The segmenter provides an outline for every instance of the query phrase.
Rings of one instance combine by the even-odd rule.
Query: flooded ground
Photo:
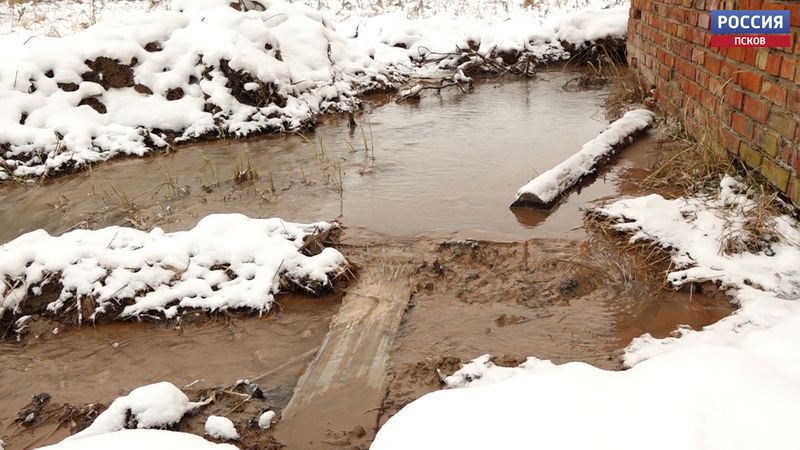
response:
[[[178,423],[175,429],[202,434],[203,421],[210,413],[231,417],[242,435],[239,448],[367,448],[378,427],[405,404],[441,386],[438,371],[449,374],[471,359],[490,352],[499,364],[517,364],[530,355],[559,362],[583,361],[608,369],[619,368],[619,355],[631,339],[645,333],[666,337],[682,323],[698,329],[731,313],[725,296],[665,291],[662,274],[585,227],[580,209],[604,198],[639,192],[638,184],[659,147],[655,138],[646,135],[552,211],[509,210],[516,188],[577,150],[605,127],[601,91],[567,92],[561,88],[571,75],[550,71],[538,79],[480,83],[472,95],[448,92],[401,104],[376,99],[371,111],[357,116],[358,126],[351,130],[346,118],[327,118],[313,134],[195,143],[155,157],[114,161],[83,172],[27,186],[10,184],[0,187],[0,243],[39,227],[55,233],[79,227],[95,228],[111,224],[185,229],[210,212],[240,212],[256,217],[279,216],[294,222],[338,218],[348,228],[337,248],[361,269],[359,278],[341,294],[321,299],[283,297],[280,308],[264,318],[229,315],[180,326],[124,323],[73,330],[45,319],[35,322],[24,343],[0,342],[0,434],[10,450],[26,449],[57,441],[84,426],[115,397],[143,384],[165,380],[184,388],[193,401],[213,395],[217,401]],[[253,420],[266,408],[283,414],[282,422],[266,433]],[[265,398],[248,397],[234,381],[247,378],[257,380]],[[43,405],[25,406],[36,393],[51,395]]]
[[[510,241],[537,237],[580,238],[582,222],[579,208],[598,198],[624,192],[627,172],[648,157],[643,148],[621,154],[615,166],[551,213],[508,210],[516,190],[536,174],[557,164],[599,133],[607,124],[602,107],[603,91],[569,92],[561,88],[574,75],[547,71],[537,79],[478,84],[473,94],[465,95],[456,90],[428,95],[418,102],[387,103],[357,117],[359,127],[351,129],[346,118],[330,118],[312,134],[305,136],[272,136],[243,140],[222,140],[182,146],[170,155],[112,161],[94,167],[91,171],[62,177],[33,186],[9,185],[0,187],[0,243],[40,227],[55,233],[78,227],[98,227],[114,224],[185,229],[210,212],[238,212],[261,217],[277,216],[296,221],[340,218],[347,226],[394,236],[463,237]],[[261,178],[236,185],[234,173],[251,166]]]
[[[53,401],[81,405],[94,402],[107,403],[141,385],[167,380],[180,387],[189,385],[195,391],[213,387],[231,386],[239,379],[254,379],[262,376],[266,397],[273,408],[281,408],[288,402],[297,379],[311,360],[328,329],[329,321],[338,309],[339,300],[335,298],[314,299],[289,296],[282,298],[278,310],[262,318],[233,318],[219,317],[205,323],[163,326],[158,324],[119,323],[53,333],[54,324],[37,326],[24,347],[10,341],[0,343],[0,425],[5,427],[0,435],[12,435],[24,428],[14,422],[18,413],[36,394],[47,393],[53,396]],[[39,431],[8,442],[7,450],[33,448],[43,440],[52,443],[53,438]]]

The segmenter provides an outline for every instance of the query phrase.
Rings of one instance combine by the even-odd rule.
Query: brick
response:
[[[797,4],[797,2],[792,2],[795,4],[787,5],[787,7],[790,11],[790,23],[797,25],[800,25],[800,4]]]
[[[737,77],[737,67],[727,62],[723,62],[720,69],[720,73],[721,77],[725,80],[731,80],[736,81]],[[799,79],[800,77],[800,69],[798,72]],[[759,87],[760,89],[760,82]]]
[[[769,106],[763,101],[747,95],[744,100],[743,110],[745,114],[759,123],[765,124],[769,110]]]
[[[796,132],[800,126],[798,117],[792,114],[789,114],[777,111],[771,111],[769,119],[767,123],[768,127],[788,139],[792,139]]]
[[[766,70],[768,60],[769,50],[764,48],[762,49],[758,49],[757,54],[755,60],[755,65],[758,69],[762,70]]]
[[[784,87],[776,83],[765,80],[762,85],[762,89],[761,93],[766,99],[780,106],[786,106],[787,100],[788,90]]]
[[[769,130],[764,130],[761,134],[757,142],[761,149],[768,155],[773,158],[777,157],[780,147],[782,141],[781,136],[774,132]]]
[[[734,134],[724,128],[720,130],[721,132],[721,142],[724,149],[734,155],[737,155],[740,143],[740,139]]]
[[[739,158],[744,162],[750,167],[755,169],[759,168],[762,162],[763,158],[761,152],[754,148],[746,142],[741,142],[739,149]]]
[[[790,169],[768,158],[763,158],[759,168],[759,172],[776,187],[784,193],[787,189],[789,180],[791,173]]]
[[[782,63],[780,73],[781,77],[790,81],[793,81],[795,72],[797,65],[797,61],[788,57],[784,57]]]
[[[708,71],[716,75],[720,73],[721,60],[715,56],[710,55],[706,54],[704,65]],[[792,72],[792,76],[794,76],[794,72]]]
[[[698,16],[698,26],[702,29],[710,29],[710,17],[709,13],[704,12],[700,12]]]
[[[747,140],[752,140],[753,136],[754,129],[754,125],[752,121],[740,113],[734,112],[731,116],[731,127],[738,135]]]
[[[795,171],[795,175],[799,177],[800,177],[800,149],[799,147],[795,147],[794,158],[794,162],[793,167]]]
[[[753,72],[743,72],[738,74],[737,83],[745,89],[755,93],[760,93],[763,77]]]
[[[787,106],[786,104],[787,109],[791,111],[796,114],[800,114],[800,89],[794,89],[790,90],[787,96]]]
[[[712,94],[707,90],[702,92],[701,99],[701,104],[708,110],[716,113],[718,106],[719,101],[718,97]]]
[[[767,73],[774,76],[779,76],[781,69],[782,59],[783,59],[781,55],[777,53],[771,53],[768,57],[766,68]]]
[[[744,63],[749,66],[751,66],[755,65],[757,57],[758,52],[758,48],[746,48],[745,51],[745,58]]]
[[[790,167],[794,166],[795,161],[800,165],[800,147],[795,146],[790,142],[784,140],[784,144],[781,150],[781,160],[786,165]],[[796,171],[797,174],[800,174],[800,171]]]
[[[742,107],[744,96],[741,92],[734,89],[729,83],[725,88],[724,96],[726,103],[733,107],[737,109],[741,109]]]
[[[795,173],[799,178],[800,176],[800,147],[795,147],[794,158],[794,162],[793,166],[795,171]]]
[[[787,189],[787,195],[796,207],[800,207],[800,179],[795,177],[790,180],[789,186]]]

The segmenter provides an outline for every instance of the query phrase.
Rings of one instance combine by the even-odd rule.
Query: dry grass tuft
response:
[[[257,169],[253,167],[252,161],[248,158],[244,161],[241,159],[237,160],[233,180],[235,184],[242,184],[248,182],[254,181],[260,178],[260,175]]]
[[[718,145],[713,145],[704,139],[697,140],[690,137],[684,130],[679,117],[670,116],[661,118],[662,146],[641,185],[645,190],[658,193],[668,197],[699,197],[718,198],[721,179],[726,175],[734,176],[743,186],[740,193],[748,198],[747,205],[737,204],[721,206],[715,212],[726,221],[726,231],[719,243],[720,253],[728,255],[755,252],[769,251],[770,244],[776,242],[780,236],[775,227],[775,218],[782,214],[792,213],[793,208],[781,199],[780,195],[760,174],[746,166]],[[627,251],[646,254],[645,265],[663,270],[668,268],[669,249],[662,249],[649,242],[634,243],[619,238],[620,233],[613,228],[613,222],[590,212],[587,216],[587,222],[600,236],[617,238],[609,240]],[[644,93],[632,71],[626,69],[620,71],[614,81],[613,90],[606,100],[607,115],[614,117],[621,113],[632,103],[642,102]]]

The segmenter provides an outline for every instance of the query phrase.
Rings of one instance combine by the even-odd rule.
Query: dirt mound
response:
[[[415,287],[418,292],[430,294],[447,293],[466,303],[509,302],[534,308],[566,299],[584,295],[597,287],[597,277],[593,270],[573,263],[575,246],[554,243],[526,242],[506,244],[468,240],[443,242],[430,258],[426,258],[416,269]]]

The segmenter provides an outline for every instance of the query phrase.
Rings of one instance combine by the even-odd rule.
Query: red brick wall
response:
[[[800,80],[800,1],[728,0],[632,0],[628,33],[628,59],[646,83],[656,86],[658,106],[665,112],[678,115],[691,136],[727,150],[758,171],[792,200],[795,205],[800,206]],[[731,48],[710,48],[710,13],[711,9],[790,9],[793,47],[782,49]]]

